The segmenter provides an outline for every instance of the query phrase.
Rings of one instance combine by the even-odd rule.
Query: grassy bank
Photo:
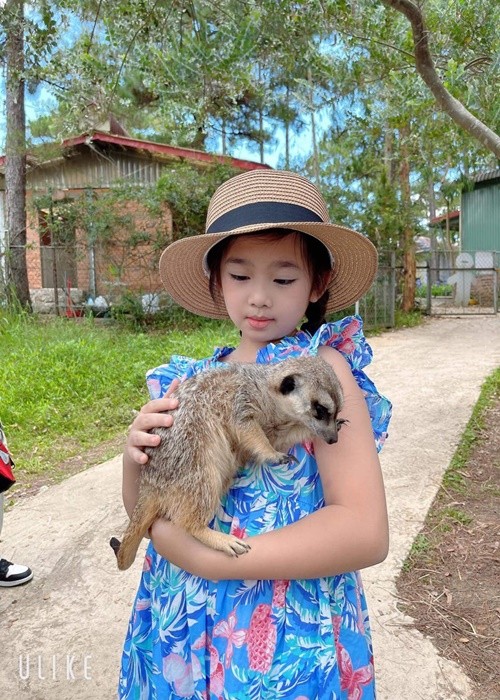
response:
[[[57,476],[58,465],[66,459],[81,453],[98,444],[125,434],[134,412],[148,399],[144,380],[146,370],[167,361],[171,354],[184,354],[194,357],[206,357],[221,340],[228,344],[237,341],[229,324],[218,322],[203,323],[197,328],[187,331],[177,328],[162,332],[146,333],[136,332],[114,325],[103,325],[89,318],[79,322],[63,319],[41,322],[24,315],[12,316],[2,315],[0,319],[0,417],[9,440],[9,446],[16,460],[16,473],[19,483],[25,485],[40,475]]]
[[[9,494],[15,493],[16,489],[59,479],[78,467],[83,468],[118,453],[134,413],[148,399],[145,383],[145,370],[168,361],[172,354],[182,354],[198,358],[210,355],[218,344],[236,345],[239,336],[230,323],[177,315],[172,326],[145,332],[132,325],[101,323],[91,318],[78,320],[60,319],[41,320],[22,313],[10,315],[0,312],[0,417],[7,434],[11,451],[15,458],[18,484]],[[399,326],[415,325],[414,317],[400,316]],[[82,454],[81,464],[68,465],[67,461]],[[94,449],[92,459],[87,453]]]

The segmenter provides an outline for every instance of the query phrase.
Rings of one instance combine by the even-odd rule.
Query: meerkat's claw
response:
[[[249,544],[244,541],[234,537],[232,542],[228,543],[228,545],[232,551],[232,556],[239,556],[248,552],[251,548]]]
[[[206,527],[199,530],[191,530],[191,534],[208,547],[223,552],[229,556],[236,557],[249,551],[250,546],[247,542],[232,535],[219,532]]]

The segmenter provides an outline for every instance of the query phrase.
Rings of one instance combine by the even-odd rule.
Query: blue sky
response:
[[[55,99],[46,87],[40,86],[34,95],[27,93],[26,98],[26,112],[27,122],[51,111],[56,105]],[[285,151],[285,140],[283,131],[278,129],[274,136],[275,143],[265,147],[265,162],[272,167],[284,167]],[[306,125],[301,134],[292,134],[290,138],[290,151],[292,159],[299,156],[303,159],[309,155],[312,149],[310,127]],[[4,153],[6,120],[5,107],[5,84],[4,75],[0,79],[0,94],[2,98],[0,106],[0,152]],[[232,149],[230,155],[234,157],[255,161],[259,161],[260,157],[258,147],[251,148],[245,144]],[[209,151],[216,152],[221,152],[222,146],[216,139],[209,139]],[[325,123],[325,117],[319,121]]]

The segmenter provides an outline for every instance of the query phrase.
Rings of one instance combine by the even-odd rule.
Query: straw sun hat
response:
[[[370,288],[377,270],[377,252],[372,243],[360,233],[330,222],[325,202],[318,189],[310,181],[295,173],[284,171],[258,169],[233,177],[220,186],[213,195],[208,209],[205,233],[175,241],[164,250],[159,263],[161,279],[167,291],[177,303],[186,309],[199,315],[218,319],[229,318],[222,301],[218,306],[212,299],[209,289],[209,272],[206,260],[209,249],[228,236],[254,232],[266,229],[281,228],[303,232],[321,241],[329,252],[332,263],[332,277],[329,287],[328,312],[344,309],[354,303]]]

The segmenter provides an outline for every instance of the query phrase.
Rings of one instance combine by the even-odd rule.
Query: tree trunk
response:
[[[410,0],[381,0],[385,5],[394,9],[406,16],[410,23],[412,28],[416,69],[433,94],[441,110],[448,114],[455,122],[500,159],[500,137],[470,112],[466,108],[463,104],[451,95],[442,82],[435,68],[430,51],[428,39],[429,32],[426,27],[421,9]]]
[[[402,309],[405,313],[413,310],[415,305],[416,277],[416,262],[414,236],[411,218],[411,197],[410,174],[410,165],[408,148],[409,130],[409,126],[405,126],[400,129],[400,141],[401,163],[400,169],[401,187],[401,193],[404,216],[404,225],[402,242],[403,254],[403,292]]]
[[[309,98],[309,104],[311,119],[311,129],[313,152],[313,169],[315,182],[318,187],[320,184],[320,179],[319,156],[316,132],[316,130],[314,96],[314,87],[311,69],[308,67]]]
[[[285,124],[285,169],[289,171],[290,165],[290,125],[289,120],[287,115]],[[287,114],[288,114],[289,105],[290,101],[290,89],[288,83],[286,89],[286,102]]]
[[[10,276],[8,289],[11,302],[15,297],[22,306],[31,308],[26,257],[26,153],[25,130],[24,81],[24,0],[8,0],[5,5],[5,15],[8,19],[6,30],[7,35],[5,53],[7,69],[6,76],[6,144],[5,173],[7,226],[7,235],[9,243],[9,264]]]
[[[264,159],[265,155],[264,150],[264,129],[263,108],[263,104],[259,103],[258,113],[259,117],[259,143],[260,159],[260,163],[264,164]],[[258,75],[259,85],[262,85],[261,65],[259,62],[258,69]]]

